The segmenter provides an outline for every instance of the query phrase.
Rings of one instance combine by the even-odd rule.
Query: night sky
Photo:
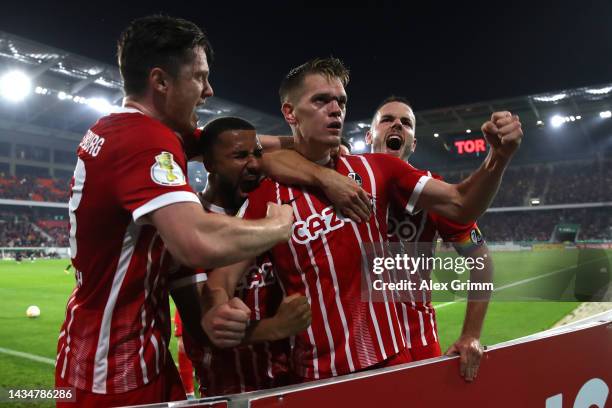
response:
[[[226,8],[209,6],[222,1],[199,1],[202,6],[166,5],[179,2],[148,2],[137,5],[124,1],[121,6],[106,2],[81,2],[70,5],[60,2],[11,1],[2,5],[1,30],[115,65],[115,42],[120,32],[132,18],[157,12],[187,18],[205,28],[215,49],[216,60],[212,68],[211,82],[217,96],[273,114],[279,113],[277,90],[280,79],[291,68],[312,57],[333,55],[342,59],[353,72],[349,92],[348,120],[368,118],[379,101],[391,94],[402,95],[411,100],[416,110],[421,110],[596,84],[612,82],[612,1],[533,2],[490,2],[485,6],[448,6],[439,1],[430,6],[397,7],[394,2],[382,2],[385,7],[339,8],[300,7],[300,2],[284,2],[274,7],[243,7],[237,2]]]

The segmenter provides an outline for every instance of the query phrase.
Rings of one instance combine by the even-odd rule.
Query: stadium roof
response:
[[[73,138],[80,141],[83,132],[104,110],[120,104],[123,97],[120,74],[117,67],[102,63],[62,50],[51,47],[0,31],[0,63],[5,70],[18,69],[25,72],[32,82],[33,91],[40,97],[27,99],[16,105],[8,115],[2,115],[6,125],[7,120],[19,121],[23,126],[61,128],[64,132],[64,138]],[[289,130],[282,119],[239,104],[215,96],[208,99],[205,105],[197,110],[202,123],[218,115],[230,115],[248,118],[262,133],[275,134],[287,134]]]
[[[417,134],[420,143],[434,139],[434,134],[441,136],[466,134],[467,130],[478,131],[483,123],[489,119],[494,111],[508,110],[519,116],[524,128],[532,128],[538,126],[553,126],[564,121],[573,121],[591,117],[599,117],[601,112],[611,111],[612,107],[612,82],[588,87],[560,90],[554,92],[495,100],[415,112]],[[345,127],[345,133],[354,140],[362,138],[365,132],[369,128],[372,117],[361,120],[347,123]],[[584,128],[583,133],[587,136]]]
[[[69,140],[80,140],[85,129],[100,116],[100,112],[120,103],[122,97],[121,78],[117,67],[102,63],[62,50],[51,47],[0,31],[0,64],[9,70],[13,68],[24,71],[32,82],[34,95],[17,104],[2,102],[3,109],[0,114],[0,128],[18,128],[35,134],[43,132],[47,134],[49,128],[58,129],[53,136]],[[549,126],[552,117],[558,115],[557,120],[567,120],[598,115],[612,108],[612,84],[602,84],[595,86],[562,90],[545,94],[531,95],[415,112],[417,120],[417,133],[420,145],[427,144],[438,147],[443,138],[434,139],[434,135],[464,134],[468,129],[476,131],[496,110],[509,110],[519,115],[525,127]],[[209,99],[204,107],[198,110],[202,123],[218,115],[240,116],[253,121],[259,132],[270,134],[287,134],[289,129],[280,116],[271,115],[215,96]],[[355,141],[362,139],[372,118],[365,118],[360,121],[348,122],[345,127],[345,135]]]

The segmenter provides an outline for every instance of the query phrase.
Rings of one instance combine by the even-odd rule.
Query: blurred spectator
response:
[[[67,202],[69,198],[69,181],[64,179],[55,179],[26,176],[24,177],[6,177],[0,178],[0,198],[52,202]]]

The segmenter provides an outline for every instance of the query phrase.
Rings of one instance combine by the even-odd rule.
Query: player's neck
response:
[[[137,98],[132,96],[126,96],[123,102],[123,106],[136,109],[145,115],[155,119],[161,122],[174,131],[180,139],[183,139],[181,134],[168,123],[167,118],[162,112],[155,108],[155,104],[151,101],[148,101],[146,97],[141,98]]]
[[[214,178],[209,177],[212,175],[209,174],[208,182],[203,192],[201,193],[202,199],[209,203],[222,208],[226,210],[226,212],[236,213],[240,206],[235,203],[233,199],[233,195],[227,194],[220,188],[215,184],[217,184],[214,180]]]
[[[326,164],[330,159],[330,153],[331,149],[327,146],[313,143],[307,143],[302,139],[296,137],[296,142],[293,149],[309,160],[316,163],[321,164]]]

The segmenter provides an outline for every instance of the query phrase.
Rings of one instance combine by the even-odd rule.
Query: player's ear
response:
[[[162,68],[156,67],[150,71],[148,79],[151,86],[157,92],[165,94],[167,91],[168,82],[168,78],[166,73]]]
[[[290,102],[286,101],[282,103],[281,110],[281,111],[286,121],[289,125],[296,125],[297,121],[295,117],[293,105]]]
[[[413,154],[416,149],[417,144],[417,140],[415,137],[412,144],[412,150]]]
[[[365,137],[365,141],[366,145],[372,145],[372,135],[370,130],[369,129],[366,133]]]

